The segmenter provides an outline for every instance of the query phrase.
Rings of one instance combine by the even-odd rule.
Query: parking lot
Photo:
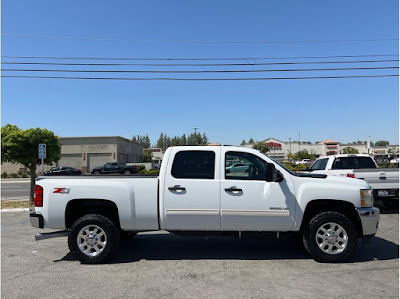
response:
[[[122,243],[116,259],[111,264],[97,265],[82,265],[70,255],[65,237],[34,242],[34,234],[40,231],[30,226],[28,213],[2,213],[2,298],[152,298],[156,297],[179,298],[336,298],[398,298],[398,282],[399,278],[398,257],[398,211],[383,211],[377,236],[367,245],[359,244],[353,259],[346,264],[318,264],[308,256],[296,240],[290,239],[266,240],[250,240],[216,237],[180,237],[163,232],[139,234],[135,239]]]

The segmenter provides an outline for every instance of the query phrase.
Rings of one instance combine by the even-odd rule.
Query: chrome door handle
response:
[[[225,188],[225,191],[228,192],[242,192],[242,189],[238,188],[234,186],[233,186],[229,188]]]
[[[169,190],[172,191],[182,191],[186,190],[185,187],[183,187],[179,185],[176,185],[172,187],[168,187]]]

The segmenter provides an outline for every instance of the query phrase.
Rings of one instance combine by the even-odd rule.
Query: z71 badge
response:
[[[54,188],[53,194],[54,193],[69,194],[70,192],[70,188]]]

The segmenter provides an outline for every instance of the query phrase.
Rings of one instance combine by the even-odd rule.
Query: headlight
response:
[[[361,207],[373,207],[374,202],[372,194],[372,190],[370,189],[361,189],[360,191],[361,203]]]

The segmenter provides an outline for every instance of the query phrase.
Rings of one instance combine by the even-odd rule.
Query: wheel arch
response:
[[[95,199],[86,198],[82,199],[74,199],[68,202],[66,207],[65,214],[65,225],[67,229],[71,228],[75,221],[81,217],[90,214],[98,214],[103,216],[109,219],[116,225],[120,228],[120,221],[118,208],[116,204],[112,201],[104,199]]]
[[[361,237],[362,235],[362,228],[361,221],[358,214],[356,209],[353,203],[346,201],[342,200],[324,199],[316,199],[307,203],[303,216],[300,228],[300,232],[303,232],[306,226],[311,220],[314,217],[318,214],[329,211],[337,212],[344,215],[350,219],[355,226],[358,236]]]

